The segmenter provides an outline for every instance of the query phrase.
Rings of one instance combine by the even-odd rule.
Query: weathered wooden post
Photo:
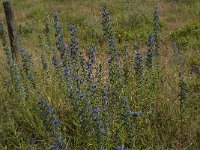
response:
[[[14,59],[17,60],[18,58],[19,53],[18,44],[17,33],[14,20],[14,14],[11,6],[11,2],[9,1],[4,1],[3,4],[6,17],[8,32],[10,41],[11,51]]]

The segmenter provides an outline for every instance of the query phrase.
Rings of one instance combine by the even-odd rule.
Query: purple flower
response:
[[[87,95],[85,93],[81,93],[80,96],[81,98],[86,99]]]
[[[119,146],[118,145],[117,150],[128,150],[128,147]]]
[[[38,106],[41,116],[42,122],[43,120],[43,125],[45,129],[49,134],[49,136],[53,137],[54,139],[54,143],[52,145],[52,149],[60,150],[65,149],[66,145],[64,138],[62,136],[60,126],[59,119],[56,115],[51,105],[50,107],[49,105],[45,99],[41,98],[40,97],[40,102],[37,104],[40,106]]]
[[[130,115],[135,115],[137,116],[143,113],[142,112],[141,110],[137,111],[133,111],[129,110]]]

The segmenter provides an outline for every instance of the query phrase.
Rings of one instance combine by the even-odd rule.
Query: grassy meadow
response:
[[[11,52],[2,0],[0,0],[0,109],[0,150],[47,150],[51,149],[60,150],[163,150],[200,150],[200,0],[111,0],[107,1],[89,0],[11,0],[14,12],[18,38],[19,50],[18,59]]]

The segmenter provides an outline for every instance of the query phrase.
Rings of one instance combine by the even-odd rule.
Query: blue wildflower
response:
[[[44,31],[47,43],[47,46],[51,53],[51,60],[53,64],[54,60],[55,50],[52,46],[52,40],[50,34],[51,36],[51,32],[52,30],[50,24],[50,19],[48,14],[45,14],[45,27]]]
[[[129,110],[130,115],[138,116],[142,114],[142,111],[141,110],[137,111],[133,111]]]
[[[142,65],[143,62],[142,55],[140,51],[139,50],[138,48],[137,51],[134,57],[134,68],[136,80],[142,79],[141,78],[143,70],[143,63]]]
[[[34,143],[36,142],[34,138],[29,138],[28,141],[30,145],[36,144]]]
[[[154,40],[154,52],[155,56],[158,56],[159,55],[160,41],[160,19],[157,9],[154,13],[154,34],[153,32]]]
[[[43,125],[46,131],[48,132],[49,136],[50,136],[54,139],[54,143],[52,145],[52,149],[61,150],[66,149],[66,142],[61,133],[60,125],[59,120],[59,119],[55,113],[52,107],[52,106],[49,105],[45,99],[41,98],[40,97],[40,102],[38,103],[38,107],[40,112],[43,123]]]
[[[117,150],[128,150],[128,147],[119,146],[118,145]]]
[[[32,56],[28,53],[28,51],[24,49],[20,49],[20,52],[23,64],[23,69],[29,81],[33,88],[36,88],[36,85],[34,77],[32,71],[30,70],[33,64],[32,60]]]
[[[106,7],[102,7],[102,23],[104,34],[106,37],[108,41],[109,51],[109,56],[108,60],[109,68],[109,72],[110,84],[112,85],[116,82],[117,82],[116,78],[119,77],[118,64],[118,53],[116,47],[116,40],[113,34],[111,26],[110,19],[109,11]]]
[[[78,47],[79,43],[77,39],[77,31],[75,26],[73,25],[71,26],[70,27],[70,36],[71,36],[69,48],[70,48],[71,58],[72,60],[76,60],[76,57],[78,59],[79,54]]]
[[[58,14],[56,11],[54,14],[54,28],[56,32],[55,31],[55,36],[57,40],[56,42],[56,46],[58,50],[60,53],[60,57],[62,61],[63,65],[64,65],[66,60],[65,59],[65,54],[67,51],[67,46],[64,41],[65,35],[64,37],[63,30],[61,23],[59,19]]]
[[[154,36],[151,34],[149,34],[148,39],[148,49],[146,55],[146,65],[148,69],[152,68],[153,64],[153,57],[154,49],[153,44],[154,46],[153,42],[154,44]]]

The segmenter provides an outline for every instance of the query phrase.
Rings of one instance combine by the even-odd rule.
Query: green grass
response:
[[[199,42],[200,36],[200,1],[152,1],[144,0],[132,2],[130,1],[112,0],[104,4],[109,8],[111,15],[113,33],[116,38],[117,44],[117,48],[120,53],[120,62],[119,67],[122,68],[124,64],[122,59],[124,44],[128,45],[129,52],[126,60],[129,65],[129,69],[128,82],[125,89],[120,89],[121,85],[115,85],[121,99],[126,93],[130,101],[130,107],[133,109],[141,108],[143,112],[141,116],[134,119],[136,126],[136,135],[131,150],[149,149],[156,150],[163,150],[171,147],[178,150],[184,149],[193,150],[197,149],[200,145],[200,108],[200,82],[198,72],[191,71],[200,64],[200,46]],[[42,124],[42,120],[37,108],[40,95],[44,97],[47,101],[53,107],[61,122],[61,130],[63,134],[69,141],[69,149],[89,149],[93,150],[97,148],[99,144],[93,136],[94,129],[92,129],[85,133],[80,128],[80,121],[77,117],[70,100],[64,79],[58,75],[54,67],[51,63],[50,52],[45,42],[44,49],[40,48],[38,40],[39,33],[44,39],[44,21],[45,13],[50,14],[52,47],[56,49],[55,38],[53,28],[53,13],[57,10],[66,36],[65,42],[69,43],[70,37],[69,25],[76,25],[78,33],[79,46],[82,50],[85,59],[88,60],[88,53],[89,45],[95,45],[97,52],[97,60],[95,67],[102,63],[103,69],[103,77],[98,87],[99,93],[89,98],[94,102],[99,104],[102,97],[101,93],[108,81],[108,62],[107,64],[108,50],[107,41],[102,31],[101,18],[101,11],[102,3],[97,0],[15,0],[12,3],[15,14],[15,19],[20,40],[20,48],[26,48],[32,56],[32,63],[30,70],[33,74],[38,87],[35,89],[31,86],[25,72],[21,58],[18,64],[23,80],[23,85],[27,88],[28,97],[26,101],[22,102],[20,97],[11,78],[5,54],[2,46],[0,43],[0,136],[0,149],[4,150],[9,149],[17,149],[21,150],[32,149],[51,149],[51,145],[53,138],[49,137]],[[159,60],[160,64],[160,69],[155,67],[151,73],[144,67],[141,86],[138,89],[138,83],[135,79],[133,68],[134,55],[136,52],[133,47],[137,42],[144,57],[147,47],[147,40],[149,33],[153,33],[153,14],[156,8],[160,12],[161,24],[161,43]],[[173,41],[177,42],[178,47],[183,54],[185,59],[184,70],[184,78],[187,88],[187,98],[184,104],[183,120],[180,120],[179,84],[180,80],[179,75],[180,69],[178,63],[174,62],[173,53],[171,46]],[[116,109],[115,111],[105,115],[116,118],[111,124],[109,134],[106,139],[107,149],[116,149],[115,138],[115,132],[119,132],[118,142],[124,145],[129,145],[127,137],[128,132],[126,131],[117,115],[121,109]],[[40,57],[43,52],[46,57],[49,67],[49,78],[43,70]],[[5,18],[2,4],[0,7],[0,21],[5,22]],[[114,104],[113,95],[110,91],[110,104]],[[33,137],[37,142],[34,144],[30,144],[29,139]],[[138,103],[135,102],[139,95],[141,101]],[[88,92],[84,83],[83,91]]]
[[[177,41],[177,42],[180,46],[183,49],[187,49],[185,50],[190,49],[199,50],[200,48],[199,40],[200,38],[200,25],[198,24],[193,24],[191,25],[187,25],[186,27],[182,28],[179,29],[175,31],[171,34],[171,38]]]

